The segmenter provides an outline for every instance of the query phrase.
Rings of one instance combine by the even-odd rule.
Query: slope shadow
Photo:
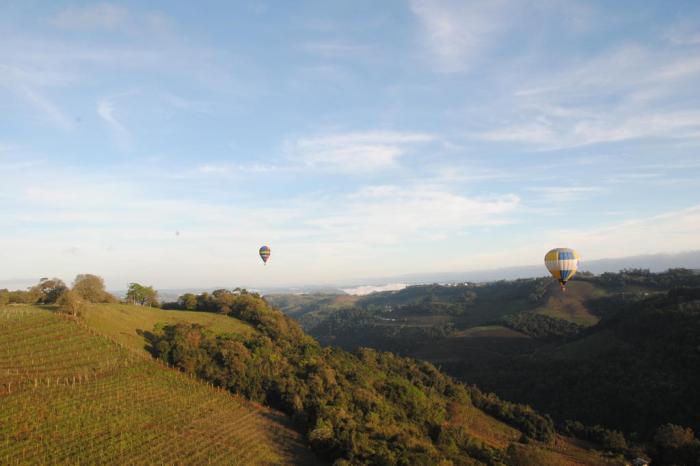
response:
[[[153,332],[140,329],[137,329],[136,332],[138,335],[144,337],[147,343],[144,345],[144,349],[150,354],[154,357],[157,357],[157,351],[155,345],[157,341],[157,337]]]

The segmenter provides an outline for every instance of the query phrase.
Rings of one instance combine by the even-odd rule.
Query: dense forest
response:
[[[464,410],[475,406],[524,432],[524,441],[532,440],[547,443],[554,439],[555,431],[552,420],[523,405],[506,402],[493,395],[485,394],[475,387],[465,385],[442,373],[431,364],[365,348],[353,353],[331,347],[324,348],[303,332],[293,320],[270,307],[261,297],[243,290],[218,290],[211,294],[204,293],[189,301],[188,296],[167,307],[175,307],[195,303],[196,310],[223,313],[252,324],[260,332],[254,336],[215,335],[196,325],[173,325],[157,329],[152,341],[155,354],[169,363],[219,386],[279,409],[293,417],[306,432],[313,448],[322,457],[340,464],[478,464],[510,464],[508,451],[497,450],[472,437],[455,421]]]

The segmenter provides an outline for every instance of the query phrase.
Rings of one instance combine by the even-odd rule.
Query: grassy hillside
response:
[[[83,326],[45,309],[27,306],[0,307],[0,464],[75,464],[79,463],[134,464],[311,464],[313,460],[299,436],[278,413],[211,387],[116,343]],[[86,314],[87,323],[140,351],[145,341],[136,331],[164,318],[172,322],[187,318],[210,324],[218,330],[249,332],[249,327],[233,319],[220,319],[213,315],[189,315],[175,316],[156,310],[125,306],[100,305],[91,307]]]
[[[81,321],[92,329],[129,348],[141,351],[145,349],[148,344],[146,335],[151,332],[157,324],[193,323],[202,325],[216,333],[229,333],[245,335],[250,335],[255,331],[251,326],[239,320],[216,314],[192,311],[185,311],[165,310],[156,308],[121,304],[93,304],[87,306],[83,311]]]

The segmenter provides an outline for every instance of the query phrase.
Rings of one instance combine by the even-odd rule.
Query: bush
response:
[[[59,311],[63,313],[68,314],[74,317],[80,316],[85,306],[85,303],[80,295],[73,290],[66,291],[58,298],[57,303],[59,306]]]

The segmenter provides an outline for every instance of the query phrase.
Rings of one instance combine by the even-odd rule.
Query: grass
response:
[[[143,333],[152,331],[155,325],[159,323],[171,324],[182,323],[198,323],[217,333],[229,333],[250,334],[256,331],[249,325],[241,321],[222,315],[192,311],[164,310],[156,308],[119,304],[94,304],[88,306],[83,313],[81,321],[95,331],[129,348],[140,351],[144,350],[148,342]]]
[[[28,306],[0,307],[0,464],[313,464],[314,460],[304,446],[298,433],[291,429],[282,415],[216,389],[160,364],[140,351],[132,351],[74,322],[46,310]],[[87,313],[94,321],[106,326],[105,313],[109,316],[129,316],[133,310],[107,306],[99,310],[92,309]],[[135,326],[122,323],[122,330]],[[223,324],[222,329],[234,329]]]
[[[585,306],[585,301],[591,299],[603,296],[607,293],[592,283],[580,281],[572,281],[567,285],[567,289],[564,293],[556,286],[552,286],[548,292],[546,304],[533,310],[533,312],[568,321],[588,327],[596,324],[600,320]]]

